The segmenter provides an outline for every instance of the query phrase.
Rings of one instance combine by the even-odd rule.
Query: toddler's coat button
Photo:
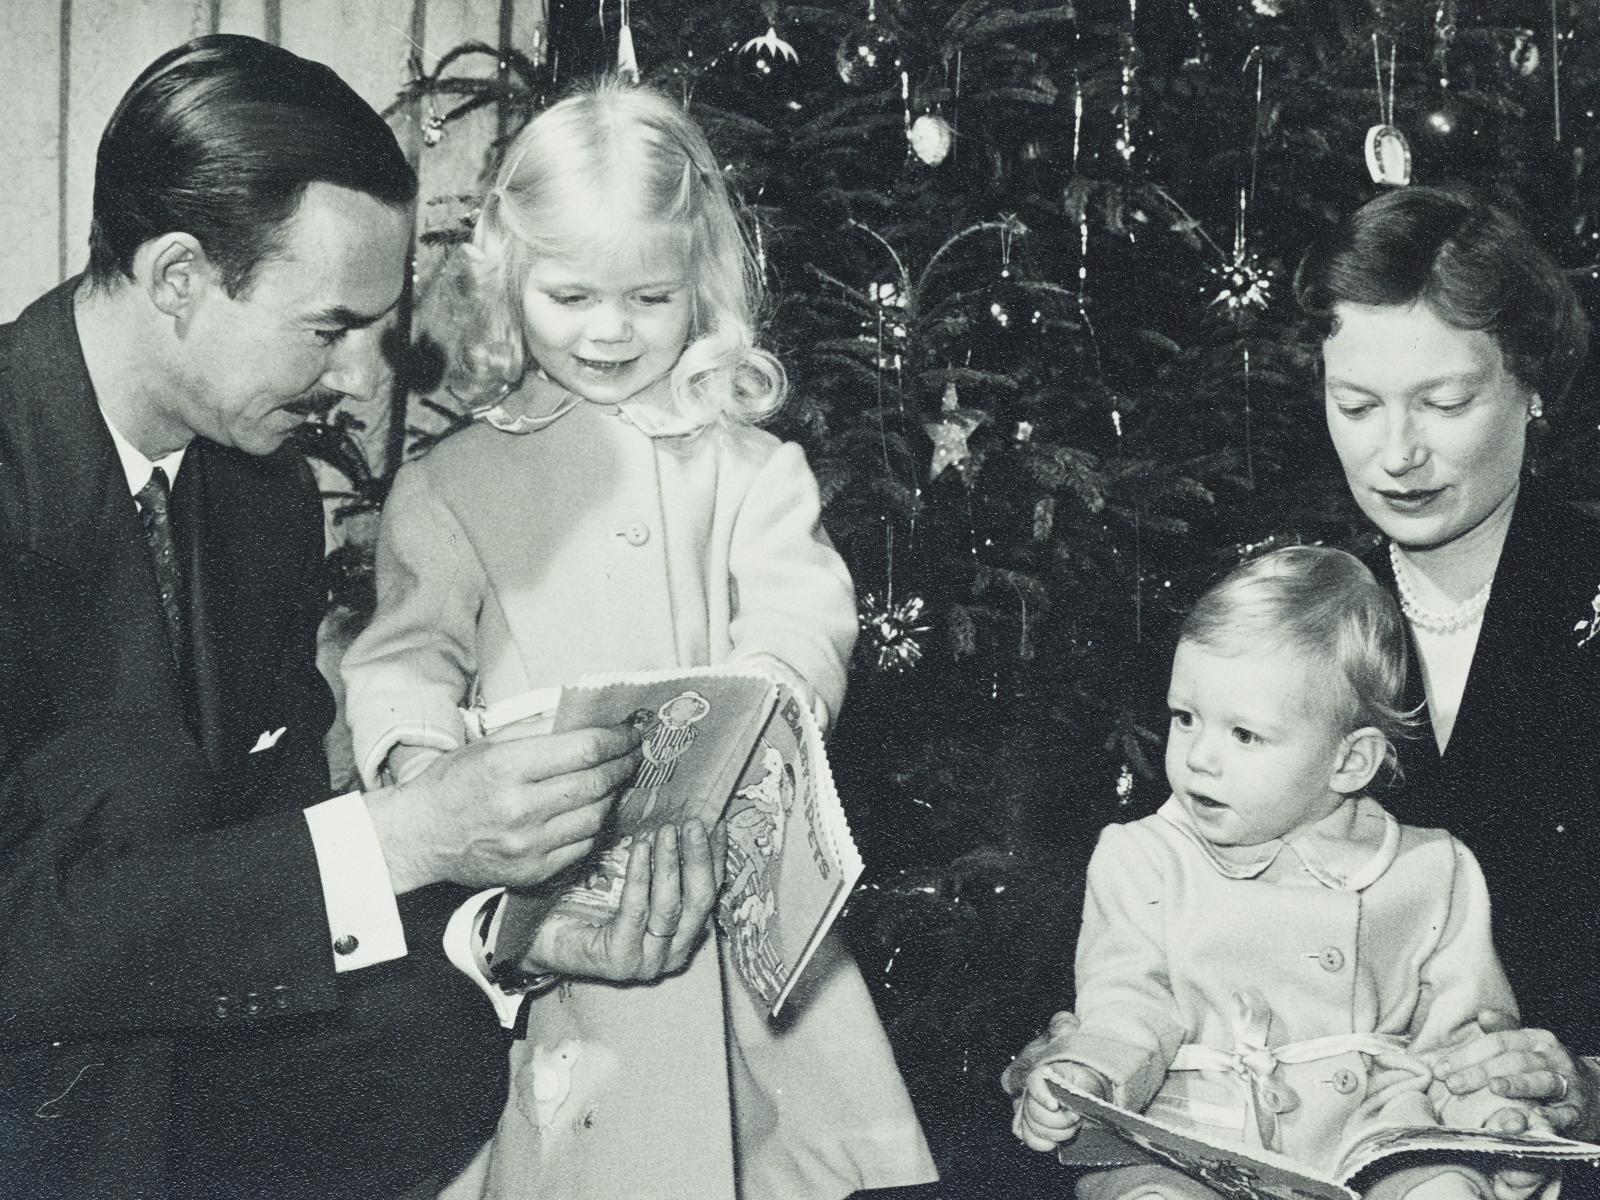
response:
[[[1360,1079],[1356,1072],[1350,1069],[1339,1069],[1332,1077],[1332,1084],[1336,1092],[1345,1095],[1350,1095],[1356,1092],[1360,1085]]]
[[[1329,946],[1323,949],[1318,956],[1319,963],[1327,972],[1334,973],[1340,971],[1345,964],[1345,956],[1338,948]]]
[[[343,956],[347,956],[354,953],[359,945],[358,939],[353,935],[346,934],[339,937],[333,943],[333,948],[336,954]]]
[[[1274,1085],[1270,1085],[1262,1088],[1260,1098],[1262,1106],[1272,1113],[1279,1114],[1293,1111],[1296,1106],[1293,1096],[1286,1090]]]
[[[629,544],[637,547],[646,544],[650,537],[650,529],[644,522],[633,522],[623,531],[623,536]]]

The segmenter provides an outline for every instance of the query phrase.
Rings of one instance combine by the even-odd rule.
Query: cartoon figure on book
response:
[[[343,663],[356,756],[367,777],[403,777],[464,741],[458,704],[495,703],[594,674],[718,665],[761,669],[793,690],[825,726],[841,702],[857,624],[851,578],[821,527],[819,490],[800,449],[756,428],[784,396],[782,366],[753,342],[762,280],[706,138],[675,100],[612,80],[589,85],[537,116],[514,141],[486,199],[470,251],[486,313],[465,361],[493,393],[478,422],[399,471],[385,510],[377,557],[378,613]],[[840,1198],[858,1190],[930,1182],[937,1174],[864,982],[836,936],[823,944],[783,1020],[772,1022],[735,980],[727,939],[712,935],[678,976],[626,989],[574,977],[529,994],[526,1040],[513,1045],[511,1097],[496,1135],[446,1197],[647,1196]],[[694,736],[693,712],[659,714],[668,759]]]
[[[1048,1088],[1052,1079],[1221,1145],[1264,1148],[1318,1168],[1331,1168],[1350,1139],[1378,1126],[1540,1127],[1537,1108],[1483,1091],[1455,1097],[1435,1080],[1426,1057],[1476,1031],[1480,1012],[1517,1010],[1491,942],[1488,893],[1473,853],[1445,831],[1402,826],[1364,792],[1404,734],[1405,639],[1400,615],[1391,597],[1355,557],[1324,547],[1290,547],[1241,565],[1204,595],[1183,623],[1172,669],[1166,768],[1173,796],[1151,817],[1105,828],[1092,858],[1075,968],[1077,1011],[1057,1013],[1049,1032],[1027,1046],[1002,1077],[1014,1100],[1014,1132],[1027,1145],[1071,1160],[1081,1118]],[[1545,1182],[1532,1171],[1502,1171],[1492,1179],[1463,1164],[1404,1167],[1374,1185],[1385,1196],[1519,1198]],[[1077,1184],[1084,1200],[1140,1195],[1203,1196],[1214,1194],[1168,1168],[1145,1164],[1088,1173]]]

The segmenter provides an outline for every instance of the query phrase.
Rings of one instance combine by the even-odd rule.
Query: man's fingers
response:
[[[640,743],[639,735],[627,725],[619,725],[576,730],[552,734],[534,734],[512,728],[484,739],[493,748],[487,751],[502,757],[513,776],[534,782],[587,771],[600,766],[611,766],[625,778],[630,774],[629,763],[636,770],[638,759],[633,755]]]

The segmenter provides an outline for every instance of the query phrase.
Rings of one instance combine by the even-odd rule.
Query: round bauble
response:
[[[936,166],[945,161],[953,145],[953,129],[943,117],[935,113],[922,113],[912,124],[908,132],[911,149],[924,164]]]

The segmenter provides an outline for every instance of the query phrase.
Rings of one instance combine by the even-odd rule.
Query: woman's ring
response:
[[[1570,1084],[1568,1077],[1563,1073],[1559,1072],[1554,1072],[1562,1087],[1559,1094],[1546,1102],[1549,1104],[1559,1104],[1565,1101],[1568,1095]]]
[[[676,926],[664,932],[659,932],[647,925],[646,930],[646,935],[658,938],[669,939],[676,933]]]

